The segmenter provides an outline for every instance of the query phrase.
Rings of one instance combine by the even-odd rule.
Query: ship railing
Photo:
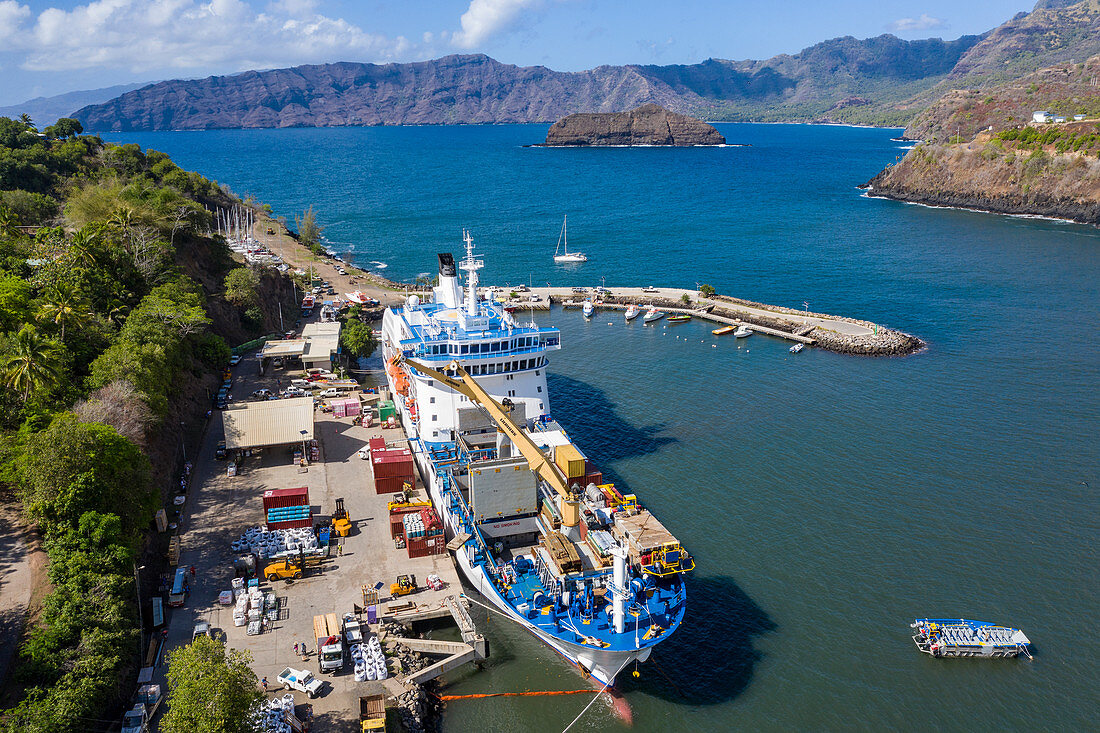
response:
[[[450,502],[449,511],[456,511],[461,523],[463,531],[469,534],[476,544],[478,551],[484,559],[484,564],[493,576],[499,575],[499,569],[488,550],[488,546],[479,528],[473,520],[471,513],[458,488],[449,469],[438,474],[439,478],[443,481],[442,496]]]

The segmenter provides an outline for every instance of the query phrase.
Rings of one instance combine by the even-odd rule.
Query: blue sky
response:
[[[542,64],[558,70],[580,70],[604,64],[647,63],[694,63],[707,58],[758,59],[796,51],[821,40],[846,35],[863,38],[889,32],[907,39],[938,37],[949,39],[994,28],[1021,10],[1030,10],[1034,0],[987,0],[967,3],[956,0],[787,0],[783,2],[714,0],[313,0],[0,0],[0,106],[35,97],[126,83],[337,61],[393,62],[428,59],[452,53],[486,53],[501,61],[521,65]]]

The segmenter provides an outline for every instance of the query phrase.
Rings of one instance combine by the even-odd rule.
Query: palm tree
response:
[[[21,393],[25,403],[32,392],[53,386],[60,380],[61,372],[59,350],[56,343],[39,335],[32,325],[26,324],[10,342],[8,351],[0,361],[0,370],[8,387]]]
[[[51,322],[60,329],[60,340],[64,342],[67,327],[71,325],[77,326],[86,323],[90,315],[90,309],[87,302],[83,299],[74,287],[64,283],[60,283],[51,288],[46,294],[40,310],[40,319]]]

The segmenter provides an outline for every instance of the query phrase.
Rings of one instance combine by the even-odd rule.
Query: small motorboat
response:
[[[743,324],[734,331],[733,335],[737,338],[742,338],[750,336],[754,333],[753,331]]]
[[[797,343],[789,348],[789,352],[793,354],[799,353],[803,350],[805,345],[802,343]]]
[[[667,320],[671,324],[678,324],[687,322],[691,320],[691,316],[687,314],[678,314],[673,316],[669,316]]]
[[[627,309],[625,313],[625,319],[628,323],[633,320],[642,314],[642,310],[635,304],[631,304]]]
[[[352,293],[345,293],[346,297],[350,302],[361,305],[366,305],[371,300],[360,291],[356,291]]]
[[[643,322],[648,323],[656,321],[664,317],[665,313],[655,308],[650,308],[643,317]]]
[[[1015,657],[1022,654],[1031,659],[1029,639],[1020,630],[967,619],[934,619],[924,618],[915,620],[910,627],[915,631],[912,637],[919,651],[938,657],[983,657],[992,658]]]
[[[736,326],[731,325],[723,327],[712,330],[712,334],[716,336],[720,336],[725,335],[732,333],[736,330]]]
[[[593,303],[589,300],[585,300],[583,304],[582,312],[585,318],[591,318],[594,313],[594,307]]]

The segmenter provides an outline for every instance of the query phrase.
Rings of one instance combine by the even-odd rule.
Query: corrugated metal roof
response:
[[[309,440],[314,437],[314,410],[312,397],[300,397],[249,403],[229,407],[221,412],[227,449],[232,449],[293,444],[304,439]]]
[[[264,357],[295,356],[300,356],[305,352],[308,346],[308,342],[304,339],[291,339],[289,340],[272,340],[265,343],[262,353]]]

